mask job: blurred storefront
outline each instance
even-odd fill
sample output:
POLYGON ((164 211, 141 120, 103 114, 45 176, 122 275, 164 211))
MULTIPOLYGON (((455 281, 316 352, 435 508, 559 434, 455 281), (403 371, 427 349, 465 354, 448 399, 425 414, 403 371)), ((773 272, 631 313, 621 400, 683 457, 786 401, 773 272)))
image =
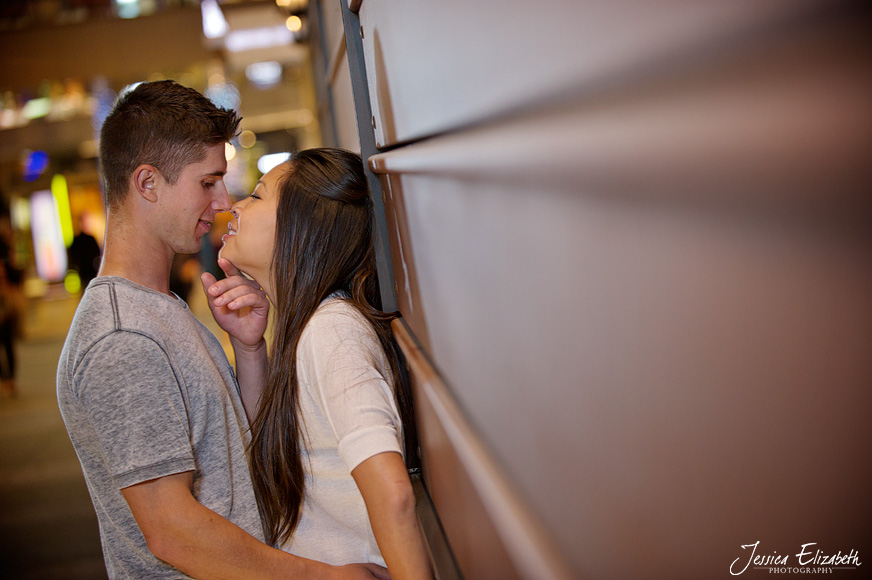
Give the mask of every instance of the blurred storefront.
MULTIPOLYGON (((243 118, 240 134, 228 149, 228 189, 234 198, 247 193, 268 165, 289 151, 321 144, 307 40, 307 1, 127 0, 12 0, 0 6, 0 211, 9 257, 3 257, 10 267, 21 271, 24 293, 30 298, 76 295, 82 286, 67 258, 67 248, 82 229, 102 244, 106 218, 97 163, 99 129, 115 98, 124 88, 141 81, 169 78, 201 91, 222 107, 238 109, 243 118)), ((228 214, 213 226, 213 236, 205 239, 200 266, 210 269, 228 214)))

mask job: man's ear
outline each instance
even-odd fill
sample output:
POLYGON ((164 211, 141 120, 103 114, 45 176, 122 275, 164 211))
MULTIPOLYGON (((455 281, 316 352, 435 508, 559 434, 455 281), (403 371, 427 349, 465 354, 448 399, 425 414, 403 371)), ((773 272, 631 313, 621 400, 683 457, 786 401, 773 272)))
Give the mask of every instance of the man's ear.
POLYGON ((152 202, 156 202, 158 198, 156 190, 156 185, 160 175, 158 171, 154 166, 144 164, 139 166, 134 170, 132 178, 134 188, 139 195, 148 201, 152 202))

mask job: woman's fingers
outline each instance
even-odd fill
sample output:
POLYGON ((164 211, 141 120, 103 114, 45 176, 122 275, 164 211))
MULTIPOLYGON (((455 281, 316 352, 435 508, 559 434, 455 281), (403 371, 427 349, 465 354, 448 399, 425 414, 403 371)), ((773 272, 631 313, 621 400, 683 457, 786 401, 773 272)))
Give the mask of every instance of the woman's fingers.
POLYGON ((209 273, 208 279, 212 283, 206 284, 207 279, 206 274, 204 274, 203 279, 207 294, 211 297, 218 296, 228 291, 232 288, 243 286, 259 291, 260 287, 256 282, 247 278, 240 274, 229 275, 225 278, 221 280, 217 280, 209 273))
POLYGON ((203 272, 201 275, 201 281, 203 285, 204 289, 208 293, 209 287, 215 284, 216 280, 215 276, 208 272, 203 272))
MULTIPOLYGON (((245 306, 260 306, 266 304, 266 297, 264 292, 260 289, 247 284, 239 284, 237 285, 222 285, 220 292, 213 294, 213 303, 217 306, 227 306, 233 309, 245 306)), ((210 288, 210 294, 213 288, 219 287, 217 284, 210 288)))
POLYGON ((224 258, 218 258, 217 263, 220 268, 224 271, 228 278, 236 276, 242 276, 242 272, 237 268, 228 260, 224 258))

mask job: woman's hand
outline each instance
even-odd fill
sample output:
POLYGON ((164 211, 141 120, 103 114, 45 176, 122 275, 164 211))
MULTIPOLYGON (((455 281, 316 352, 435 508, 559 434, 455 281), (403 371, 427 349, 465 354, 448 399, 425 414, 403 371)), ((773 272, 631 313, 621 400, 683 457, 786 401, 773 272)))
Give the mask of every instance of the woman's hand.
POLYGON ((228 260, 219 257, 218 264, 228 277, 219 281, 210 273, 203 273, 201 279, 210 309, 218 325, 230 335, 231 340, 235 342, 234 347, 253 349, 261 346, 267 326, 270 303, 266 294, 255 281, 248 279, 228 260))

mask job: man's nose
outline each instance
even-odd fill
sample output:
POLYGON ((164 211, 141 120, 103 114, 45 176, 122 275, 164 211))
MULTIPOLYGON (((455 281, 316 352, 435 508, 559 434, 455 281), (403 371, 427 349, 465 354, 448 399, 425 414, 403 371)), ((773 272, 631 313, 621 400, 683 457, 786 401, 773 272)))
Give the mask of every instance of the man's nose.
POLYGON ((219 187, 216 187, 216 196, 213 202, 213 206, 216 212, 224 212, 230 210, 232 203, 228 191, 222 179, 219 187))

